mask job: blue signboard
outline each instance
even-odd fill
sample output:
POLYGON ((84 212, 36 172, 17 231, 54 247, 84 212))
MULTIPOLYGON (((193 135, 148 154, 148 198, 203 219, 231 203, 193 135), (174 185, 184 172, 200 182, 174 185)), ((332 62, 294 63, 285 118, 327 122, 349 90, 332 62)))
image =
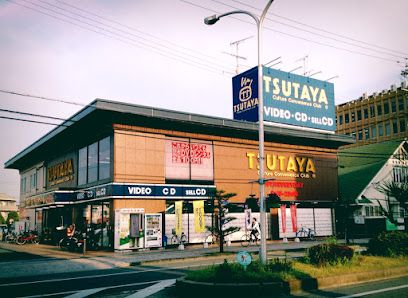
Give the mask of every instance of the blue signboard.
MULTIPOLYGON (((263 66, 263 87, 264 109, 264 121, 329 131, 335 131, 335 119, 334 86, 332 83, 269 68, 263 66)), ((233 78, 234 112, 234 119, 238 119, 257 122, 258 118, 249 113, 258 113, 258 107, 257 102, 253 112, 251 103, 237 105, 238 101, 245 102, 246 94, 248 98, 246 101, 251 100, 248 89, 252 86, 252 99, 254 92, 254 82, 257 81, 257 67, 256 67, 233 78)))
POLYGON ((259 117, 258 114, 258 74, 257 67, 249 70, 234 77, 232 81, 233 85, 233 111, 234 119, 239 120, 244 120, 253 122, 257 122, 259 117))

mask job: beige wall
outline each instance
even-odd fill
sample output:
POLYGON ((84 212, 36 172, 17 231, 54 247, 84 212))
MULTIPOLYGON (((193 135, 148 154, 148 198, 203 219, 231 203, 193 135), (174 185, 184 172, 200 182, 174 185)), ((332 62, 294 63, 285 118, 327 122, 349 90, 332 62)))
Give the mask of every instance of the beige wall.
POLYGON ((118 209, 129 208, 144 208, 146 214, 147 213, 155 213, 164 212, 166 207, 165 204, 165 200, 148 200, 128 199, 115 199, 114 202, 114 210, 118 209))
POLYGON ((144 183, 165 183, 165 143, 164 136, 159 134, 153 134, 124 130, 115 130, 114 137, 114 181, 117 182, 144 183))

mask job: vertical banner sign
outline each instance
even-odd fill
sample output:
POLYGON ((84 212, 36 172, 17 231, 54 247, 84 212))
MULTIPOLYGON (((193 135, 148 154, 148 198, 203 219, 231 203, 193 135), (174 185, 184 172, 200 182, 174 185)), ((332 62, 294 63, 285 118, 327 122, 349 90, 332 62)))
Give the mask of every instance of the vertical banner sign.
POLYGON ((296 204, 292 204, 290 207, 291 215, 292 226, 292 230, 293 232, 297 232, 297 213, 296 204))
POLYGON ((282 233, 286 233, 286 205, 281 205, 280 207, 281 213, 282 229, 282 233))
POLYGON ((205 231, 205 227, 204 208, 204 201, 202 200, 198 201, 194 201, 193 204, 194 214, 195 228, 195 232, 198 233, 204 233, 205 231))
POLYGON ((182 219, 183 215, 182 213, 183 205, 183 201, 176 201, 175 204, 175 231, 176 235, 180 236, 182 232, 182 223, 183 225, 182 219))
POLYGON ((251 209, 248 208, 244 210, 245 218, 245 225, 246 229, 251 229, 251 209))

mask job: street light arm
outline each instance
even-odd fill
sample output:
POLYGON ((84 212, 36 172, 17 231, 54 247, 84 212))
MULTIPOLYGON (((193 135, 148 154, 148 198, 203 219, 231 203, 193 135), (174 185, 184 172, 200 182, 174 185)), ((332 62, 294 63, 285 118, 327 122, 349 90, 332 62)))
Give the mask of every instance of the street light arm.
POLYGON ((244 14, 248 15, 254 19, 258 27, 259 25, 259 21, 258 17, 254 14, 248 11, 240 10, 234 10, 236 11, 232 11, 218 15, 214 15, 207 17, 204 19, 204 23, 208 25, 212 25, 222 18, 233 14, 244 14))

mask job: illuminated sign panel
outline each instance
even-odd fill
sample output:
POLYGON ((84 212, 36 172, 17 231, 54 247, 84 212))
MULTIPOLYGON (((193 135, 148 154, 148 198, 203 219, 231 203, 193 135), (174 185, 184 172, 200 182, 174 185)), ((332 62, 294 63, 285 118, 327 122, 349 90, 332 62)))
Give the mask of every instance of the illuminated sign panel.
MULTIPOLYGON (((335 131, 334 85, 331 83, 310 78, 265 67, 263 67, 263 87, 264 109, 264 121, 329 131, 335 131)), ((256 67, 233 78, 233 105, 234 119, 250 121, 258 122, 257 68, 256 67)))

